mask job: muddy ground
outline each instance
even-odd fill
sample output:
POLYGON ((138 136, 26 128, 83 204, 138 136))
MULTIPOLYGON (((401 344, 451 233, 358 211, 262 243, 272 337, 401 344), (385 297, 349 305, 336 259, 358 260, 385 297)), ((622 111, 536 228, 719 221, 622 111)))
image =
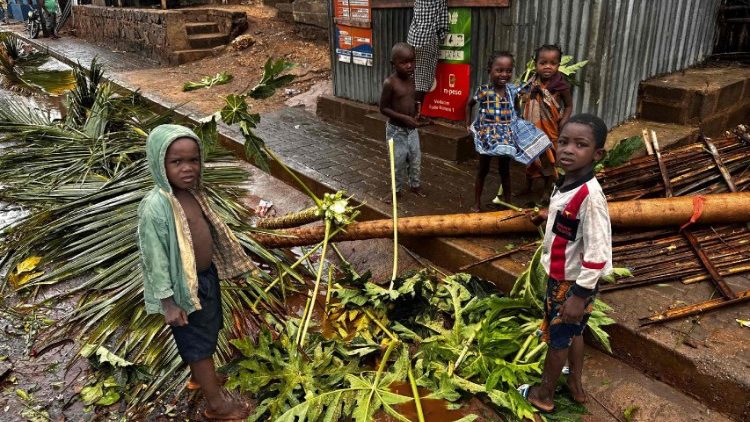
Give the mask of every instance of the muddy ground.
POLYGON ((190 104, 193 109, 209 114, 218 110, 224 105, 223 98, 230 94, 236 94, 254 86, 261 78, 266 58, 285 59, 295 64, 290 73, 297 76, 296 80, 284 88, 280 94, 264 100, 247 100, 253 112, 264 113, 284 107, 285 103, 314 105, 310 99, 330 90, 331 70, 327 31, 316 27, 291 23, 276 17, 277 9, 268 6, 252 4, 248 5, 224 5, 220 7, 245 12, 248 18, 248 28, 244 35, 250 36, 255 42, 250 47, 240 50, 227 46, 220 55, 173 67, 155 65, 121 74, 132 84, 141 87, 142 91, 155 93, 174 104, 190 104), (211 77, 225 70, 234 77, 229 83, 195 91, 183 92, 182 87, 187 82, 197 82, 206 76, 211 77), (309 91, 316 93, 312 97, 303 95, 309 91))

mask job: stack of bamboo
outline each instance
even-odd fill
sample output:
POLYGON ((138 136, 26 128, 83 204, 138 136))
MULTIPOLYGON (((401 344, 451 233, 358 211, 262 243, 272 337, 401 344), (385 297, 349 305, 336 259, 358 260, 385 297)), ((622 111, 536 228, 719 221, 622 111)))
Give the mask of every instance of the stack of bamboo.
MULTIPOLYGON (((750 191, 750 135, 746 127, 740 126, 731 135, 710 141, 717 149, 719 160, 710 152, 710 143, 698 143, 662 153, 660 157, 668 177, 673 196, 684 196, 698 193, 703 194, 721 193, 731 191, 726 179, 728 174, 738 191, 750 191)), ((624 201, 652 197, 664 197, 666 192, 664 179, 656 155, 648 155, 630 161, 623 165, 603 171, 597 177, 607 195, 608 201, 624 201)))
MULTIPOLYGON (((708 280, 710 276, 696 256, 686 238, 672 229, 636 233, 618 234, 613 236, 613 256, 616 266, 630 268, 634 276, 622 279, 616 284, 604 285, 600 288, 603 292, 679 280, 685 283, 693 283, 708 280)), ((722 276, 744 273, 750 270, 750 256, 747 252, 750 245, 750 230, 744 225, 732 225, 698 229, 693 232, 701 247, 722 276)))

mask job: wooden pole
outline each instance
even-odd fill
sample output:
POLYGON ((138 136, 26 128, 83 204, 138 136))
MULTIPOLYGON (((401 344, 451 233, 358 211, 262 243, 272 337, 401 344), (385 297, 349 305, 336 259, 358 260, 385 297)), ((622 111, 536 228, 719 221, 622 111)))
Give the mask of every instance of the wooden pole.
MULTIPOLYGON (((421 216, 400 218, 398 222, 399 236, 410 237, 463 236, 497 235, 503 233, 514 233, 533 232, 538 230, 522 212, 510 211, 480 213, 421 216)), ((687 222, 697 213, 694 207, 694 197, 686 197, 660 198, 608 203, 610 216, 613 227, 636 228, 677 227, 687 222)), ((750 192, 704 195, 703 208, 696 221, 697 225, 716 223, 726 224, 750 221, 750 192)), ((253 238, 266 247, 274 248, 311 245, 319 242, 323 239, 324 227, 319 225, 279 231, 278 235, 254 233, 253 238)), ((353 223, 331 240, 342 241, 376 238, 390 238, 393 233, 393 222, 389 219, 353 223)))

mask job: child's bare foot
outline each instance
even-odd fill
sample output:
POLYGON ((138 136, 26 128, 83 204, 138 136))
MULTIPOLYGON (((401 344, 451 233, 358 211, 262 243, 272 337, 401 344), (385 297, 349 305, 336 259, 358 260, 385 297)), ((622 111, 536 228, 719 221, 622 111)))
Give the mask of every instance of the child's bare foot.
POLYGON ((587 401, 587 397, 580 380, 576 380, 572 377, 567 377, 566 384, 570 392, 572 399, 576 402, 580 404, 585 404, 587 401))
MULTIPOLYGON (((191 377, 188 381, 187 385, 187 389, 190 390, 197 390, 201 388, 200 384, 191 377)), ((217 379, 218 385, 223 386, 226 382, 228 377, 224 374, 217 374, 217 379)))
POLYGON ((225 392, 222 392, 222 402, 218 407, 214 408, 209 405, 207 409, 203 412, 205 417, 212 420, 219 420, 223 421, 230 420, 244 420, 249 416, 250 412, 249 405, 245 403, 225 392))
POLYGON ((543 412, 548 413, 554 412, 555 408, 554 403, 551 397, 547 398, 540 397, 539 390, 540 392, 539 386, 531 386, 525 398, 531 404, 536 408, 543 412))
POLYGON ((411 187, 410 189, 412 193, 416 194, 418 196, 423 198, 427 197, 427 194, 420 188, 422 187, 411 187))
MULTIPOLYGON (((386 204, 393 204, 392 195, 389 195, 385 197, 380 200, 386 204)), ((402 193, 403 192, 399 191, 396 193, 396 197, 399 202, 402 198, 402 193)))

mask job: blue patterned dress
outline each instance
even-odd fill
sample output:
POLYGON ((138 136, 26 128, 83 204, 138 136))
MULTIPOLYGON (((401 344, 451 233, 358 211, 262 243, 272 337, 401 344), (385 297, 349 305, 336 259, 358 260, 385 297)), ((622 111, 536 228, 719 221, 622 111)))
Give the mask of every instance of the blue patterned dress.
POLYGON ((520 89, 513 84, 507 84, 504 92, 497 92, 492 84, 487 84, 479 87, 473 98, 479 106, 477 117, 472 126, 475 148, 479 154, 493 156, 508 156, 524 165, 531 163, 549 147, 551 143, 547 135, 530 122, 520 119, 517 115, 514 107, 515 99, 520 89))

